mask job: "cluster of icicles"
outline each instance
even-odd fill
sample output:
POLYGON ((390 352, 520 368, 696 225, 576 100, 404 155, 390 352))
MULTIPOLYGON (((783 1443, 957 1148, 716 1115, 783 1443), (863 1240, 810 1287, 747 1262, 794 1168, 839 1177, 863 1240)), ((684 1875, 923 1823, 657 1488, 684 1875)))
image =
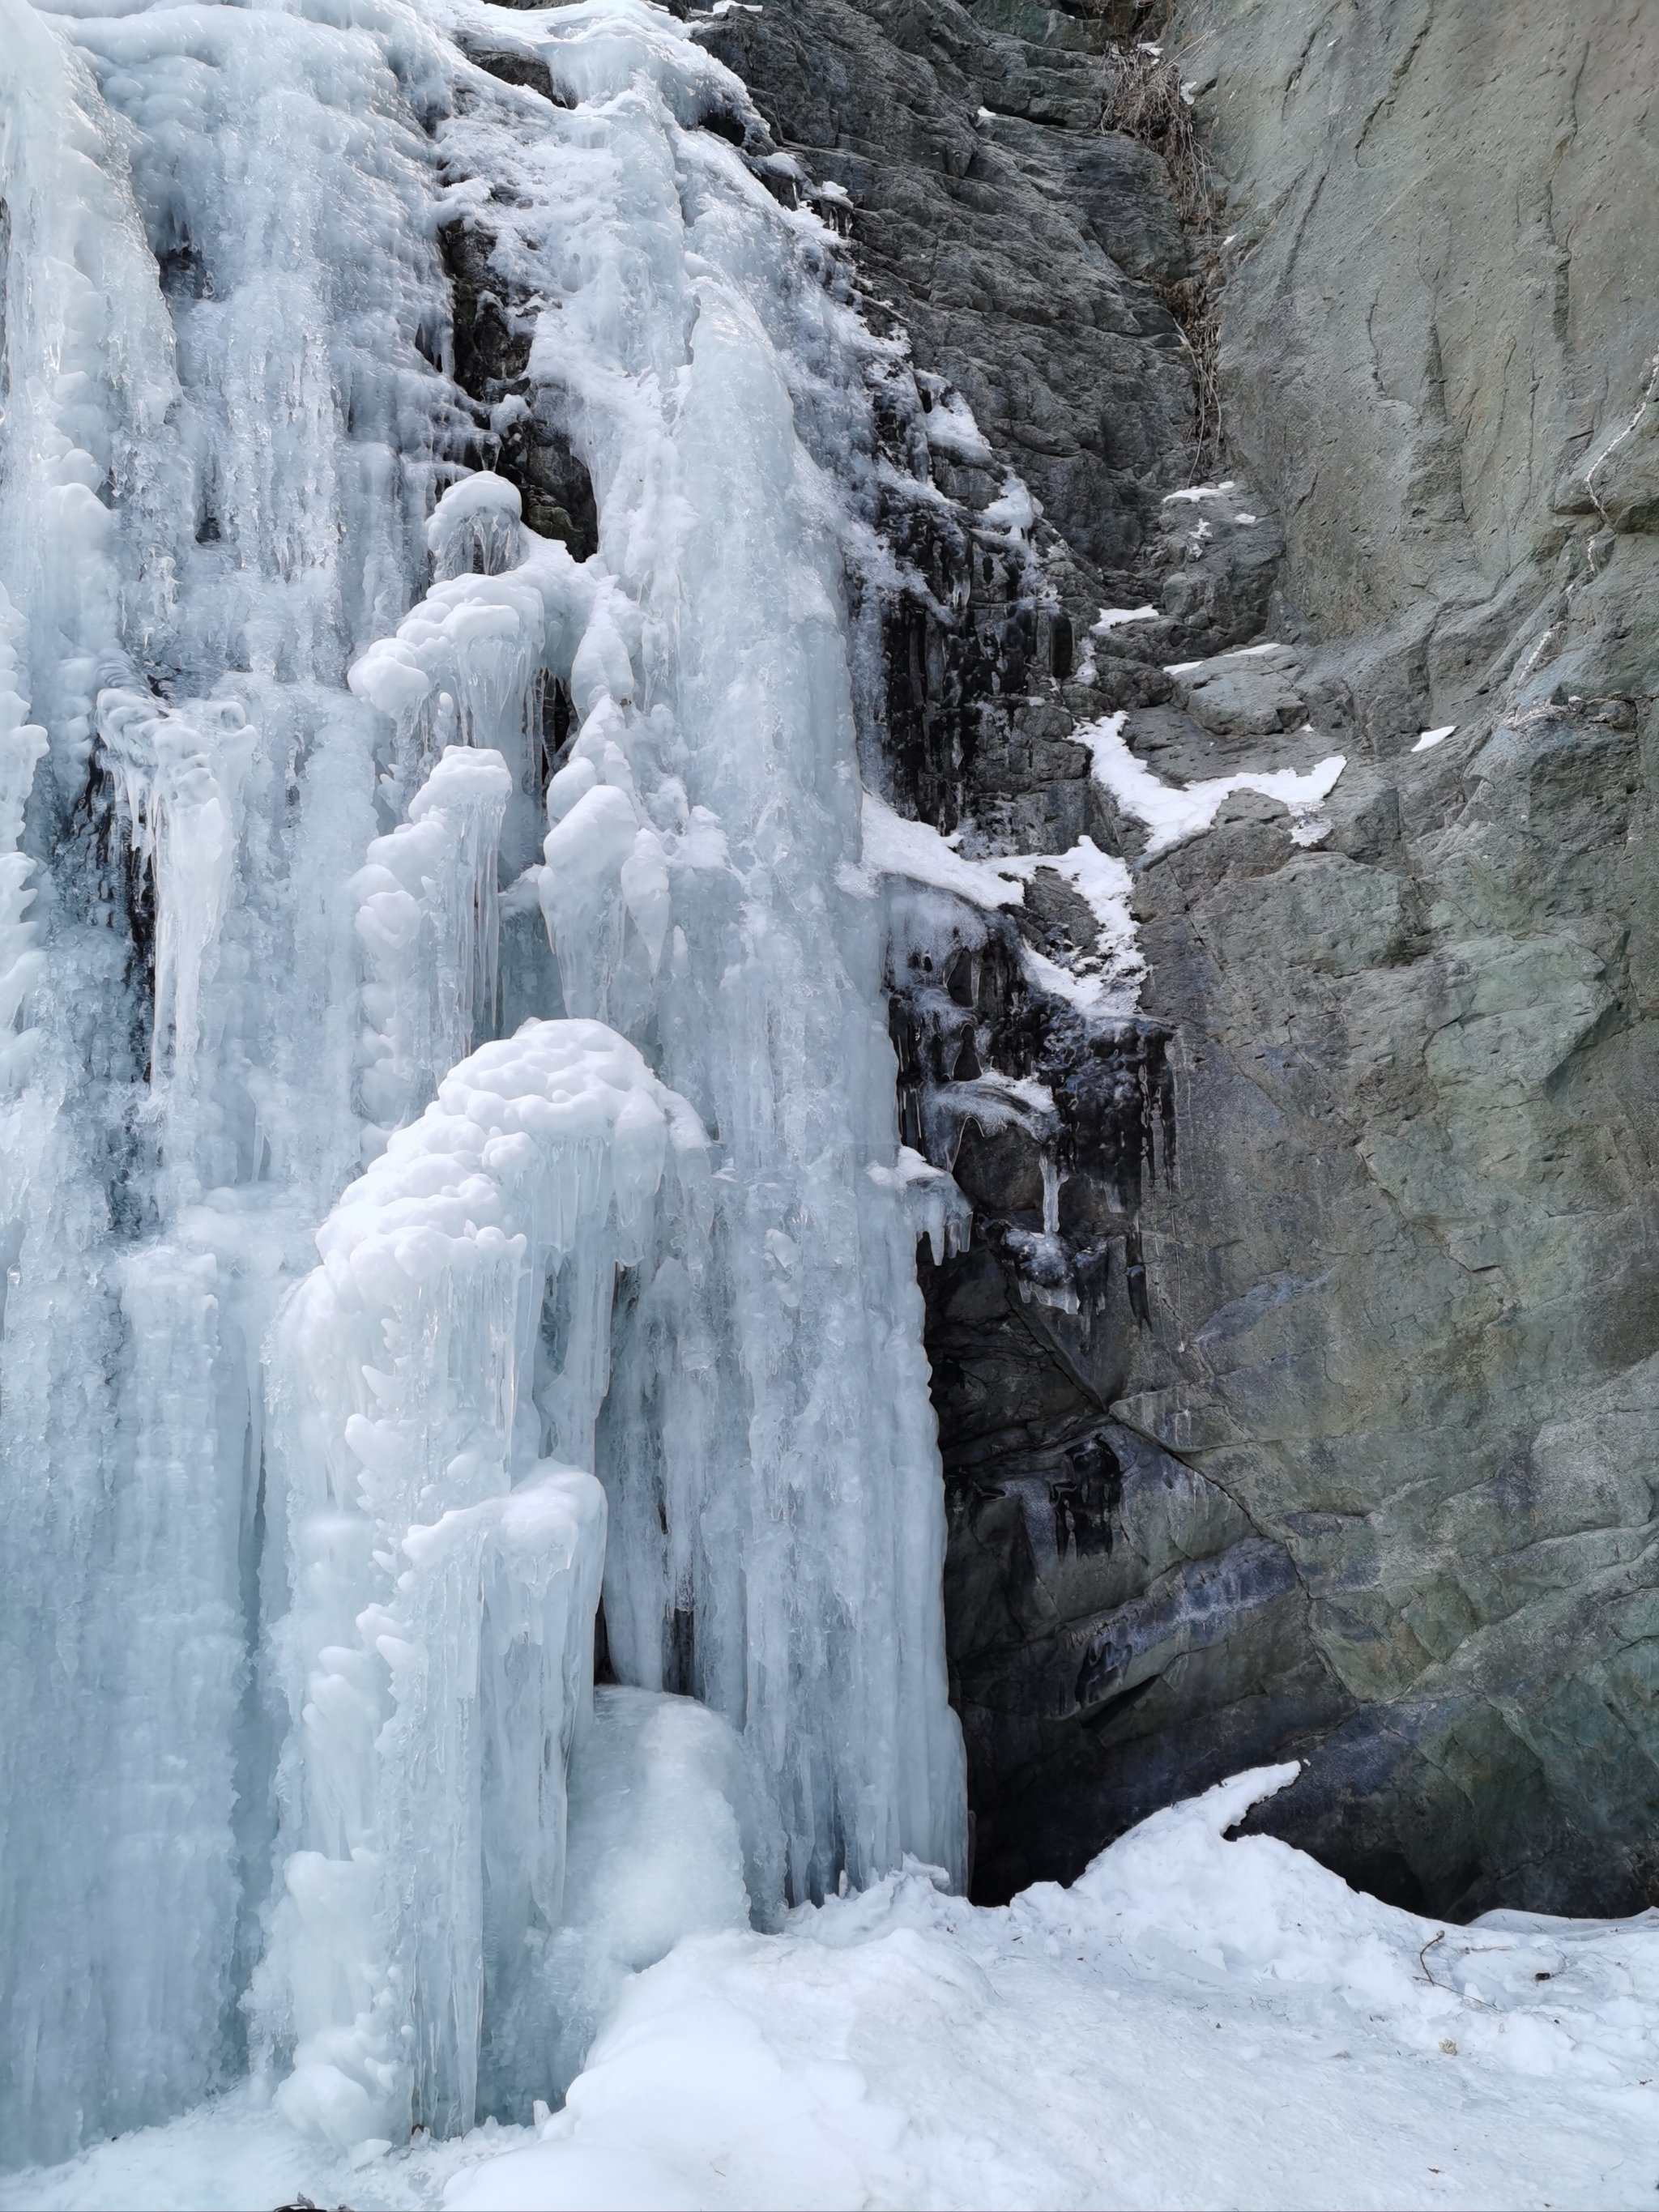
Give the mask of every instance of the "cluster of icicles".
POLYGON ((755 1912, 919 1856, 961 1872, 961 1745, 946 1700, 939 1589, 944 1525, 913 1247, 958 1225, 951 1185, 897 1146, 879 902, 860 880, 854 667, 842 582, 846 502, 809 447, 868 452, 867 336, 818 281, 829 234, 772 200, 701 115, 743 106, 742 89, 648 0, 582 0, 537 15, 459 0, 444 19, 399 0, 109 8, 52 19, 0 0, 4 369, 0 474, 0 1520, 9 1604, 0 1635, 1 2141, 20 2159, 164 2117, 256 2065, 295 2118, 344 2147, 526 2110, 548 2088, 546 1946, 561 1919, 568 1766, 591 1713, 596 1605, 620 1681, 696 1697, 738 1730, 779 1844, 755 1912), (552 407, 593 477, 601 550, 586 563, 525 529, 511 485, 444 464, 471 417, 442 368, 448 306, 435 228, 486 221, 505 290, 533 301, 527 408, 552 407), (544 58, 568 108, 465 63, 466 39, 544 58), (576 733, 549 782, 543 704, 568 686, 576 733))

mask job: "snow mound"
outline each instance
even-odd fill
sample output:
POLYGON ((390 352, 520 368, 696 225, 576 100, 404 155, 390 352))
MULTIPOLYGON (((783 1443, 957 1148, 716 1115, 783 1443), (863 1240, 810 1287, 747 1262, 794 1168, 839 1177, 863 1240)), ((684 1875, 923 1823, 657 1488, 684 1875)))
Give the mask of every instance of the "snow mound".
POLYGON ((1040 1884, 999 1910, 969 1906, 915 1863, 861 1895, 793 1914, 781 1938, 727 1934, 692 1940, 629 1985, 561 2112, 532 2145, 457 2174, 443 2199, 448 2212, 635 2205, 767 2206, 1607 2204, 1649 2201, 1659 2021, 1632 1999, 1659 1990, 1659 1914, 1573 1937, 1571 1923, 1450 1929, 1380 1905, 1281 1842, 1226 1832, 1297 1772, 1291 1765, 1248 1773, 1151 1818, 1102 1854, 1071 1890, 1040 1884))
POLYGON ((793 1912, 781 1934, 753 1935, 738 1922, 743 1784, 736 1739, 684 1700, 626 1697, 608 1721, 602 1692, 599 1725, 574 1759, 569 1884, 605 1893, 611 1972, 692 1928, 665 1957, 627 1980, 560 2112, 532 2130, 486 2127, 458 2142, 337 2161, 304 2146, 247 2094, 0 2185, 0 2208, 268 2206, 301 2188, 317 2202, 480 2212, 621 2212, 627 2207, 1601 2207, 1650 2203, 1659 2092, 1659 1912, 1622 1923, 1576 1923, 1499 1911, 1462 1929, 1384 1906, 1282 1842, 1229 1831, 1297 1772, 1294 1765, 1256 1770, 1153 1815, 1101 1854, 1072 1888, 1037 1884, 1003 1908, 974 1908, 915 1861, 861 1893, 793 1912))

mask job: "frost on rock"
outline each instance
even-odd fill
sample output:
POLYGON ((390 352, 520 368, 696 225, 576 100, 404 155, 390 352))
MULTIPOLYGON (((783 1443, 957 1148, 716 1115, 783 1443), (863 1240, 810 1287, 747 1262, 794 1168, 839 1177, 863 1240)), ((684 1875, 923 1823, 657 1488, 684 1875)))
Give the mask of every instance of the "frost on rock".
MULTIPOLYGON (((1006 1267, 1022 1297, 1088 1320, 1103 1304, 1118 1243, 1132 1313, 1144 1321, 1148 1312, 1137 1214, 1161 1149, 1166 1175, 1174 1164, 1173 1089, 1163 1027, 1135 1014, 1145 967, 1129 907, 1130 871, 1083 836, 1068 853, 964 857, 951 837, 865 793, 863 866, 846 878, 849 884, 883 878, 896 1037, 899 1046, 902 1129, 916 1158, 948 1184, 963 1225, 949 1231, 949 1249, 965 1249, 973 1221, 1006 1267), (951 1177, 968 1132, 994 1140, 1016 1133, 1037 1152, 1044 1194, 1041 1217, 1028 1220, 1004 1216, 993 1202, 975 1206, 951 1177), (1043 871, 1079 895, 1097 926, 1093 948, 1061 966, 1009 926, 1043 871), (1060 1229, 1060 1192, 1077 1166, 1090 1170, 1116 1220, 1107 1234, 1060 1229)), ((931 1237, 936 1261, 945 1252, 937 1233, 931 1237)))
POLYGON ((872 873, 933 888, 970 907, 994 910, 1018 908, 1024 899, 1025 887, 1037 871, 1049 871, 1077 889, 1099 926, 1091 958, 1073 975, 1040 956, 1030 961, 1035 975, 1040 963, 1042 983, 1103 1018, 1133 1012, 1145 966, 1129 908, 1130 872, 1121 860, 1101 852, 1086 835, 1066 854, 1005 854, 969 860, 956 850, 957 839, 944 836, 929 824, 901 817, 873 793, 864 793, 862 867, 872 873))

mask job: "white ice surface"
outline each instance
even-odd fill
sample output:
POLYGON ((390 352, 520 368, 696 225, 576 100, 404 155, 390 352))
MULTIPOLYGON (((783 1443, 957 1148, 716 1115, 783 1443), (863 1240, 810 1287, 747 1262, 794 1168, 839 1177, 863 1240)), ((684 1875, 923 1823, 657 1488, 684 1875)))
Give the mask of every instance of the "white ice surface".
MULTIPOLYGON (((914 1867, 856 1896, 795 1912, 778 1936, 720 1925, 731 1876, 708 1860, 703 1928, 627 1984, 562 2111, 539 2130, 495 2130, 348 2164, 305 2145, 246 2094, 0 2185, 0 2208, 267 2208, 303 2189, 316 2203, 479 2212, 617 2212, 629 2207, 1387 2208, 1623 2207, 1652 2203, 1659 2098, 1659 1915, 1603 1924, 1498 1913, 1466 1928, 1419 1918, 1368 1899, 1287 1845, 1224 1832, 1293 1768, 1247 1775, 1151 1819, 1103 1853, 1070 1891, 1040 1884, 1001 1909, 972 1908, 914 1867)), ((638 1867, 673 1844, 663 1819, 680 1787, 670 1776, 638 1867)))
POLYGON ((834 235, 810 210, 781 208, 704 117, 750 112, 742 87, 667 13, 638 0, 499 11, 477 0, 258 0, 241 7, 76 0, 61 13, 0 0, 0 183, 7 397, 0 434, 0 2163, 148 2124, 232 2080, 253 2052, 337 2141, 392 2132, 410 2106, 439 2127, 510 2109, 533 1948, 557 1910, 566 1755, 582 1718, 581 1628, 599 1571, 594 1474, 608 1494, 607 1626, 617 1670, 645 1688, 694 1688, 745 1732, 782 1814, 796 1895, 966 1847, 961 1736, 947 1698, 939 1585, 945 1516, 914 1247, 949 1211, 902 1172, 878 902, 836 887, 860 836, 848 558, 869 540, 855 486, 876 465, 869 374, 896 360, 829 284, 834 235), (589 471, 601 550, 583 564, 527 529, 510 485, 463 467, 479 428, 447 373, 451 302, 437 234, 473 215, 531 344, 526 384, 491 413, 498 434, 536 412, 589 471), (539 1136, 442 1103, 505 1021, 500 1006, 606 1025, 605 1052, 634 1055, 618 1115, 532 1160, 539 1136), (659 1076, 718 1133, 696 1199, 623 1218, 663 1155, 659 1076), (503 43, 547 62, 565 105, 489 76, 461 50, 503 43), (326 1220, 329 1258, 271 1332, 326 1220))
POLYGON ((1414 752, 1421 752, 1432 749, 1443 742, 1455 733, 1457 725, 1448 725, 1425 731, 1419 737, 1411 750, 1414 752))
POLYGON ((1076 732, 1077 740, 1091 747, 1094 775, 1121 807, 1147 826, 1147 854, 1155 854, 1208 828, 1225 799, 1239 790, 1253 791, 1282 800, 1291 814, 1291 836, 1299 843, 1314 842, 1323 831, 1319 810, 1346 767, 1346 756, 1332 756, 1309 770, 1243 771, 1183 787, 1165 782, 1132 752, 1122 733, 1127 716, 1120 712, 1076 732))

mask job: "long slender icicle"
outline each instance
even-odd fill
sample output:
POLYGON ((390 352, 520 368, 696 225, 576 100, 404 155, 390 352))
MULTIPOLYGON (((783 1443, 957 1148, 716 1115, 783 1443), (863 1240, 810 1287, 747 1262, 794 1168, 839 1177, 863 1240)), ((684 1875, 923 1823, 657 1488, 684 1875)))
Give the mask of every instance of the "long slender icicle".
POLYGON ((501 833, 513 782, 503 758, 494 750, 451 746, 446 751, 410 805, 407 820, 370 846, 366 866, 352 881, 360 899, 356 923, 374 975, 364 989, 365 1061, 360 1085, 368 1121, 390 1130, 414 1119, 434 1093, 441 1077, 468 1054, 480 1030, 494 1025, 499 945, 498 875, 501 833))

